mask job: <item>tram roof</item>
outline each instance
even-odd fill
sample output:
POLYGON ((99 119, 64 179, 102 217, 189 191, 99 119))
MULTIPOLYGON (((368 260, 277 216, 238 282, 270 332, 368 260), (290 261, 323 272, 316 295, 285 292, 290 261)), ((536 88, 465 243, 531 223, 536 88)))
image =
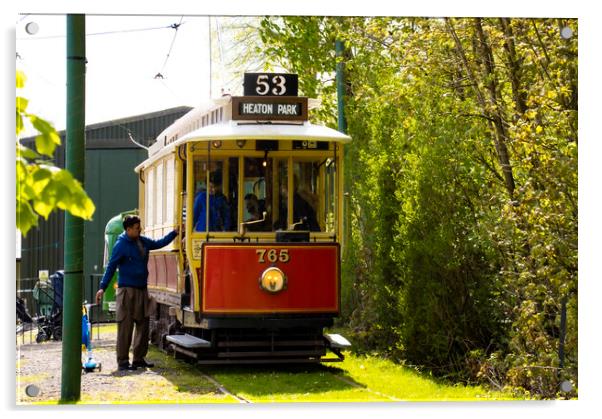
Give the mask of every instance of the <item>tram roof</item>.
POLYGON ((306 140, 346 143, 351 142, 351 137, 338 131, 324 126, 314 125, 307 121, 299 124, 243 122, 239 121, 228 121, 224 123, 209 125, 190 132, 163 148, 137 167, 136 171, 146 166, 156 159, 161 157, 180 145, 195 141, 207 141, 220 140, 224 141, 247 140, 306 140))
POLYGON ((176 141, 176 145, 192 141, 209 141, 218 139, 227 141, 230 140, 249 139, 268 140, 285 140, 310 139, 316 141, 338 142, 347 143, 351 141, 351 137, 338 131, 324 126, 314 125, 309 122, 303 122, 302 124, 266 123, 258 123, 254 122, 248 123, 237 121, 229 121, 226 123, 210 125, 191 132, 176 141))

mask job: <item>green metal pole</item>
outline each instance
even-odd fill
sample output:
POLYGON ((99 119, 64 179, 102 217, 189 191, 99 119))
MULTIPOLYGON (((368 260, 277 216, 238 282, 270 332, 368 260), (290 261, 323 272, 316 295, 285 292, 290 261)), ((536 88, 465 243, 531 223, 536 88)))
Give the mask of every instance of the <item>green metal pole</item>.
MULTIPOLYGON (((61 402, 66 403, 80 400, 81 386, 82 306, 83 300, 83 265, 84 227, 83 220, 66 212, 65 217, 64 242, 64 257, 63 330, 61 389, 61 402)), ((67 113, 66 136, 66 169, 84 185, 85 153, 85 67, 86 63, 85 52, 85 15, 67 15, 67 113)))
MULTIPOLYGON (((338 118, 338 130, 346 135, 347 131, 347 124, 344 112, 344 93, 345 88, 344 79, 344 63, 342 59, 344 51, 344 46, 342 40, 335 40, 336 69, 337 102, 338 118)), ((347 260, 347 253, 350 236, 349 201, 348 203, 350 179, 351 179, 348 172, 343 181, 343 192, 344 196, 343 205, 343 214, 342 255, 343 262, 347 260)), ((344 166, 349 169, 348 160, 349 152, 343 147, 343 158, 344 166)))
POLYGON ((346 119, 344 113, 344 64, 342 58, 344 50, 344 46, 342 41, 336 39, 335 44, 335 50, 337 59, 336 66, 337 99, 338 113, 338 130, 343 133, 347 134, 347 126, 346 119))

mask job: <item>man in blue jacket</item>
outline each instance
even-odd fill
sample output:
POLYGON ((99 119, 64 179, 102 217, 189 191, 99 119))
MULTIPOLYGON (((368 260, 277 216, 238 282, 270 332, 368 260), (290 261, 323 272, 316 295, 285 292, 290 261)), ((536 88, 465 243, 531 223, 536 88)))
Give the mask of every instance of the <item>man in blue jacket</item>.
POLYGON ((140 235, 141 230, 140 218, 134 215, 129 215, 124 218, 123 224, 125 231, 118 238, 96 295, 96 302, 100 304, 104 293, 115 271, 119 266, 118 285, 116 296, 116 319, 118 326, 116 351, 119 370, 134 370, 139 367, 151 367, 155 365, 145 361, 149 340, 149 320, 151 313, 151 306, 147 288, 149 251, 161 248, 169 244, 179 233, 179 227, 159 240, 154 240, 140 235), (134 325, 136 329, 133 345, 133 362, 129 364, 129 350, 132 340, 134 325))

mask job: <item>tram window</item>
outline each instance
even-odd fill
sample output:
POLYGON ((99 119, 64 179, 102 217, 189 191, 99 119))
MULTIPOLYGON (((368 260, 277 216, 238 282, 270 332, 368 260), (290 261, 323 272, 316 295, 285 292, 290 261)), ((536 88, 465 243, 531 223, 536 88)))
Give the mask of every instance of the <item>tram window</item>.
POLYGON ((275 198, 273 219, 275 220, 273 227, 274 230, 287 230, 290 223, 288 216, 288 196, 287 192, 288 186, 288 160, 281 159, 276 161, 275 165, 276 167, 274 179, 274 192, 275 198))
POLYGON ((145 181, 146 191, 145 196, 146 200, 145 207, 145 218, 144 222, 146 235, 147 234, 146 230, 151 230, 155 223, 154 212, 155 212, 154 208, 155 187, 154 186, 155 175, 155 171, 153 167, 149 167, 145 172, 146 182, 145 181))
POLYGON ((263 212, 266 212, 266 219, 263 223, 251 224, 247 227, 247 231, 271 231, 272 218, 273 174, 273 159, 253 158, 245 157, 244 162, 243 191, 244 206, 243 207, 243 220, 246 222, 260 220, 263 218, 263 212))
POLYGON ((238 158, 232 158, 225 160, 211 160, 209 163, 206 157, 194 160, 194 179, 195 191, 193 203, 193 222, 195 231, 207 231, 207 216, 206 211, 207 193, 209 193, 209 231, 236 231, 236 216, 238 181, 238 158), (209 183, 207 186, 207 172, 209 176, 209 183))
POLYGON ((335 231, 337 204, 336 202, 337 198, 337 177, 335 160, 332 158, 328 158, 320 162, 323 178, 323 187, 322 196, 324 200, 321 205, 321 209, 318 213, 319 222, 327 232, 333 232, 335 231))
POLYGON ((331 159, 322 158, 313 160, 294 160, 293 165, 294 192, 293 205, 293 222, 298 223, 304 220, 296 229, 315 231, 326 231, 330 232, 334 230, 335 212, 334 189, 334 166, 331 159))
POLYGON ((223 186, 228 203, 230 207, 230 227, 228 231, 237 231, 238 205, 238 194, 239 174, 238 157, 230 157, 227 162, 227 179, 225 179, 223 186))
POLYGON ((165 203, 164 194, 164 170, 163 161, 160 161, 156 166, 155 170, 156 172, 156 176, 155 180, 156 184, 155 195, 155 226, 161 226, 164 222, 164 201, 165 203))

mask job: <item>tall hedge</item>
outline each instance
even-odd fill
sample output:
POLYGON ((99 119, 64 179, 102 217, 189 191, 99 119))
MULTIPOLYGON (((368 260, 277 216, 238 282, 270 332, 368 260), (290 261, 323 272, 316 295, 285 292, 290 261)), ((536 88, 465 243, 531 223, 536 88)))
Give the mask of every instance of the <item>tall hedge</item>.
POLYGON ((437 374, 521 389, 537 397, 559 397, 559 382, 569 380, 577 387, 577 21, 568 19, 479 19, 273 17, 263 19, 260 32, 269 61, 299 74, 302 93, 323 99, 323 108, 311 118, 336 127, 335 40, 344 40, 345 94, 348 131, 355 141, 346 150, 347 212, 350 228, 344 259, 344 319, 364 348, 381 351, 403 362, 425 367, 437 374), (560 319, 564 300, 567 314, 564 367, 559 369, 560 319), (561 29, 571 27, 572 37, 561 37, 561 29))

